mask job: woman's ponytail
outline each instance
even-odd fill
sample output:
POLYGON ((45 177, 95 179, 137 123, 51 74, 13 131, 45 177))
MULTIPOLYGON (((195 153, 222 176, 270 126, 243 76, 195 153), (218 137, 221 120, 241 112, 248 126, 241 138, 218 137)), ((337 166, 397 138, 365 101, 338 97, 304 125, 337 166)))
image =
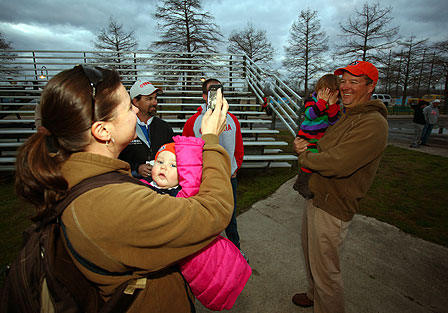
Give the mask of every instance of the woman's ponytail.
POLYGON ((17 195, 23 199, 30 202, 35 205, 37 212, 36 219, 45 215, 45 209, 50 207, 64 197, 68 188, 68 183, 63 177, 60 170, 60 164, 64 161, 62 156, 56 153, 51 153, 49 149, 52 140, 54 140, 53 136, 48 136, 40 131, 33 135, 19 148, 16 163, 16 174, 15 187, 17 195))

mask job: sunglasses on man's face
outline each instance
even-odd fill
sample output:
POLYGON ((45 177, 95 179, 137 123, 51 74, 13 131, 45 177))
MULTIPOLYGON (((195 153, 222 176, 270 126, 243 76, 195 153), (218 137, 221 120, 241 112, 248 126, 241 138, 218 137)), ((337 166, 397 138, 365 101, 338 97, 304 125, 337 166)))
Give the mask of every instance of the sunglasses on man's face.
POLYGON ((99 69, 89 66, 85 65, 81 65, 81 69, 82 68, 84 73, 88 79, 90 84, 92 88, 92 121, 96 120, 95 119, 95 103, 96 89, 97 85, 103 81, 103 74, 99 69))

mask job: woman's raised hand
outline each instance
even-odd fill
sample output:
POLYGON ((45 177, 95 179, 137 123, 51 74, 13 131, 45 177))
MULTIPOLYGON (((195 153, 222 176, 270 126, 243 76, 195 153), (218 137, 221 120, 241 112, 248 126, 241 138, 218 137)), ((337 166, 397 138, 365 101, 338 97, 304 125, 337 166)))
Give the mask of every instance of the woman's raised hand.
POLYGON ((226 125, 226 116, 229 106, 226 100, 222 95, 221 89, 218 89, 217 94, 216 105, 214 110, 209 109, 203 117, 201 126, 202 134, 214 134, 219 136, 224 130, 226 125))

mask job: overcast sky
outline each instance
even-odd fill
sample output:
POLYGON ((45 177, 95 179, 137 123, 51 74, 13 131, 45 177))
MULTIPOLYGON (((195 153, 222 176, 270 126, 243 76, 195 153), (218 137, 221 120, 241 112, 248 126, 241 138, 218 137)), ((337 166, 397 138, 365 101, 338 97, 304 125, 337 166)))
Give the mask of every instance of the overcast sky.
MULTIPOLYGON (((158 1, 152 0, 74 0, 0 0, 0 28, 6 40, 11 42, 15 49, 28 50, 93 50, 92 41, 98 31, 108 25, 109 17, 113 16, 127 30, 134 30, 141 50, 147 49, 153 40, 158 39, 156 22, 150 17, 158 1)), ((226 38, 232 31, 244 28, 249 20, 256 28, 267 30, 267 36, 277 50, 277 60, 281 59, 288 37, 291 25, 298 17, 301 10, 309 9, 318 11, 322 26, 333 42, 338 41, 339 22, 346 22, 347 18, 362 7, 364 0, 342 0, 336 1, 314 0, 310 1, 298 0, 294 1, 278 0, 203 0, 203 9, 210 12, 215 17, 215 21, 226 38)), ((393 6, 392 15, 394 19, 391 26, 399 26, 401 35, 406 37, 414 35, 419 39, 429 38, 431 42, 448 38, 448 0, 379 0, 381 7, 393 6)))

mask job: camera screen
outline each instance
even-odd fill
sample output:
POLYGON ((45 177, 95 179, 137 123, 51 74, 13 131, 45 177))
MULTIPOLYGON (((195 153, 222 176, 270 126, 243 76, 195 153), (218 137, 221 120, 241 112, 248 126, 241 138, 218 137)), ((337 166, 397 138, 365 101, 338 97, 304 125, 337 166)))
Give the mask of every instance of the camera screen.
POLYGON ((216 105, 217 95, 217 90, 220 89, 222 93, 222 85, 211 85, 209 88, 208 94, 208 98, 207 109, 211 109, 214 110, 216 105))

